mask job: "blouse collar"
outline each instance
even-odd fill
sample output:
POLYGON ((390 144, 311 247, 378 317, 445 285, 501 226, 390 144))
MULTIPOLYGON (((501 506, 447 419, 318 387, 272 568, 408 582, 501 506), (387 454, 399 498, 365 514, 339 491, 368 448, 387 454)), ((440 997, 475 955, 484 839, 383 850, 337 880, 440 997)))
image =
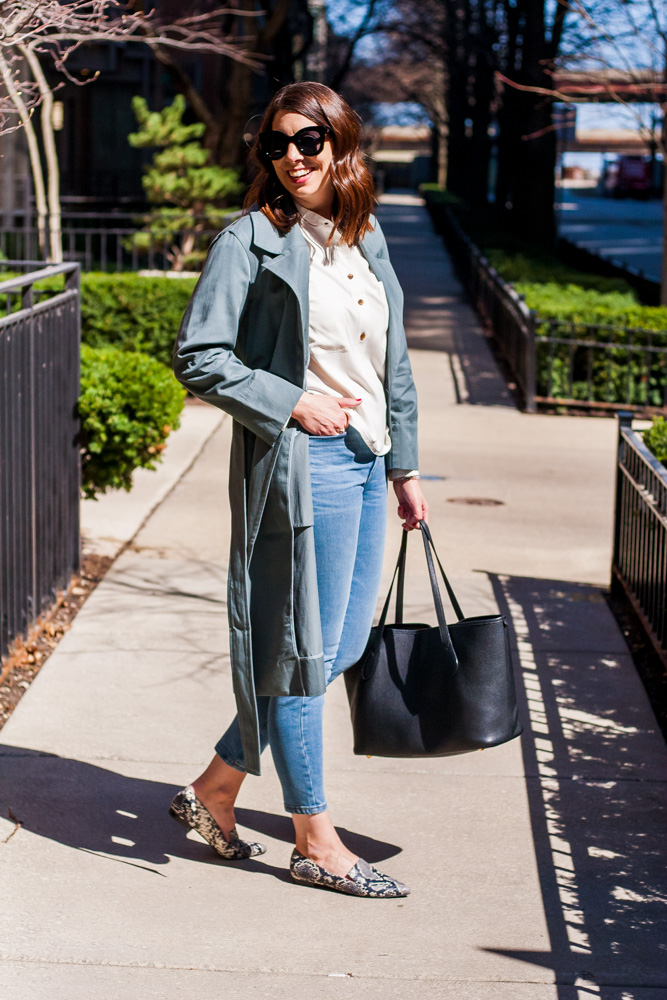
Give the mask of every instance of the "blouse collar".
MULTIPOLYGON (((333 225, 332 221, 314 212, 303 207, 295 202, 300 218, 300 224, 316 243, 322 247, 325 247, 329 238, 333 225)), ((340 232, 334 231, 332 244, 337 245, 340 241, 340 232)))

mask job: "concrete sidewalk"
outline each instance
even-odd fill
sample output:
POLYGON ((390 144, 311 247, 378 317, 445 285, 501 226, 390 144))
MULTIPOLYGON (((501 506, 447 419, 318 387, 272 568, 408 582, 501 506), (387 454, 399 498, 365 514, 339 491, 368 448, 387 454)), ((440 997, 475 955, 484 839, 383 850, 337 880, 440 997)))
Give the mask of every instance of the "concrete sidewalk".
MULTIPOLYGON (((330 808, 350 848, 412 885, 408 900, 366 901, 294 886, 286 873, 292 834, 269 755, 262 779, 247 779, 237 819, 269 845, 268 853, 258 860, 229 864, 165 816, 171 795, 198 772, 234 711, 228 663, 224 591, 229 534, 226 483, 230 422, 224 419, 193 464, 144 524, 87 603, 1 734, 0 837, 0 997, 15 1000, 165 1000, 177 997, 294 998, 493 1000, 655 1000, 666 996, 663 843, 667 752, 624 643, 600 591, 608 583, 616 428, 612 420, 522 415, 515 410, 418 198, 388 195, 380 214, 404 288, 414 369, 420 395, 421 467, 432 508, 433 535, 468 616, 500 608, 512 621, 524 737, 505 747, 449 759, 404 761, 354 758, 343 683, 335 683, 326 700, 326 769, 330 808)), ((433 619, 419 538, 412 540, 407 591, 411 620, 433 619)), ((392 508, 385 571, 388 579, 401 536, 392 508)))

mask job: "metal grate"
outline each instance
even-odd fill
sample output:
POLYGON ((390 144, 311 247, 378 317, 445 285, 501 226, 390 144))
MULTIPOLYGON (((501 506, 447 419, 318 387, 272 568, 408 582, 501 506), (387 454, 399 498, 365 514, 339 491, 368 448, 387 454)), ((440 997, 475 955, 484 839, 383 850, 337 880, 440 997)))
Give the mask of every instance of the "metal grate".
POLYGON ((79 304, 79 265, 71 264, 45 266, 35 263, 31 272, 0 283, 0 298, 6 315, 0 315, 0 656, 5 656, 14 640, 26 634, 32 625, 52 604, 80 566, 79 508, 80 480, 79 429, 77 406, 79 391, 80 321, 79 304), (62 289, 54 289, 54 279, 64 278, 62 289), (48 289, 34 287, 47 278, 48 289))

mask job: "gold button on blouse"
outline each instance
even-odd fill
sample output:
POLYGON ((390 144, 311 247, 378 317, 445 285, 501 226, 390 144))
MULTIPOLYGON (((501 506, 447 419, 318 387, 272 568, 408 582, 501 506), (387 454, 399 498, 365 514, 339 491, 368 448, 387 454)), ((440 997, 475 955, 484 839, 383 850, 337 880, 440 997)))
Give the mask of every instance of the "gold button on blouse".
POLYGON ((354 277, 351 273, 347 275, 348 279, 352 279, 354 277))
POLYGON ((359 299, 358 302, 359 305, 363 305, 364 304, 364 300, 363 299, 359 299))
POLYGON ((363 331, 360 335, 360 340, 362 340, 363 341, 366 337, 366 333, 364 332, 363 331))

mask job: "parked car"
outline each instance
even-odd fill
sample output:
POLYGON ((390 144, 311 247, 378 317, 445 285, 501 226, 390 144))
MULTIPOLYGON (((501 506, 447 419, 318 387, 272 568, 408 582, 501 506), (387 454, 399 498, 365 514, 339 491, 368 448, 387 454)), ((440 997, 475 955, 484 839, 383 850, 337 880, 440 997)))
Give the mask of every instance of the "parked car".
POLYGON ((622 155, 615 161, 606 163, 603 169, 600 182, 602 190, 605 196, 620 198, 625 197, 647 198, 658 194, 660 186, 659 174, 662 168, 662 164, 657 162, 647 155, 622 155))

